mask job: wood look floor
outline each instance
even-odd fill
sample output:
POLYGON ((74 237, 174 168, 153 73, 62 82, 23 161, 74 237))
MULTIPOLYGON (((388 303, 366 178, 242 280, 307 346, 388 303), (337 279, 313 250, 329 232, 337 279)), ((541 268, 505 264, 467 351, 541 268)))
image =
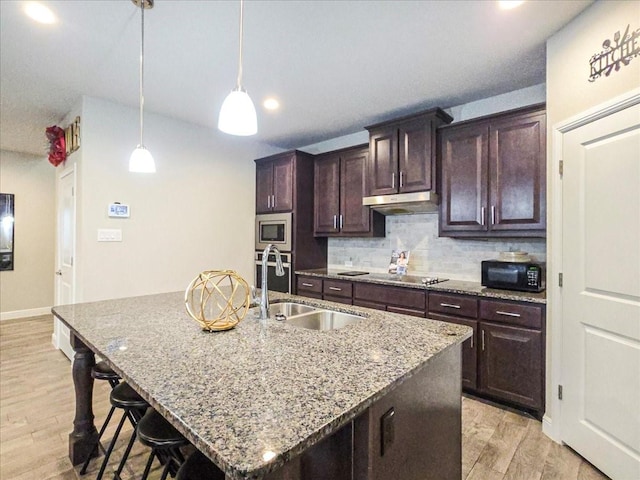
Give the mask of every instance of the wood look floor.
MULTIPOLYGON (((102 457, 92 461, 88 474, 81 477, 68 460, 68 435, 71 430, 75 407, 70 363, 62 353, 54 349, 51 344, 53 321, 51 315, 0 322, 0 480, 94 479, 102 457)), ((608 478, 597 470, 569 448, 556 444, 542 433, 539 421, 468 398, 463 398, 463 480, 592 480, 608 478)), ((109 409, 109 388, 108 383, 97 381, 94 390, 94 410, 98 429, 109 409)), ((137 441, 122 479, 139 478, 149 451, 137 441)), ((104 478, 111 480, 118 461, 131 432, 129 424, 121 437, 104 478)), ((107 440, 112 437, 117 422, 113 421, 106 435, 107 440)), ((149 479, 159 479, 159 468, 155 468, 149 479)))

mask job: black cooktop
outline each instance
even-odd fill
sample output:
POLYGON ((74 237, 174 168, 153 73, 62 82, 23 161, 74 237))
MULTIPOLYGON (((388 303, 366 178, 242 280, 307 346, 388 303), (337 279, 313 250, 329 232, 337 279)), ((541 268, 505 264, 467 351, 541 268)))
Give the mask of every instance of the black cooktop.
POLYGON ((365 275, 369 274, 369 272, 361 271, 348 271, 344 272, 340 272, 336 274, 338 275, 349 276, 356 276, 365 275))

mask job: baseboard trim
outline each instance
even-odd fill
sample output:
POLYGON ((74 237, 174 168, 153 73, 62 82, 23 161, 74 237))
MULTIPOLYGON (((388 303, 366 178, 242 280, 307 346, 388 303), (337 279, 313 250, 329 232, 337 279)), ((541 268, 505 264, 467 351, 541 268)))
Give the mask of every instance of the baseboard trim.
POLYGON ((542 432, 548 437, 555 442, 561 444, 563 443, 559 437, 558 433, 555 429, 555 427, 552 423, 552 419, 545 415, 542 420, 542 432))
POLYGON ((43 307, 31 309, 20 310, 0 313, 0 321, 18 319, 50 314, 52 306, 47 307, 43 307))

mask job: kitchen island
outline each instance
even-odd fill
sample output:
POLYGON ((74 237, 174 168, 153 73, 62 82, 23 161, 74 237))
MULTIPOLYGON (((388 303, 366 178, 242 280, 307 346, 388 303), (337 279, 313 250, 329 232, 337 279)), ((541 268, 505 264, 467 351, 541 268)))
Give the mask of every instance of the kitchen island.
POLYGON ((414 479, 459 479, 461 470, 460 385, 460 344, 472 334, 468 327, 273 292, 269 295, 273 302, 285 300, 362 315, 362 319, 342 329, 322 332, 293 326, 273 319, 259 321, 257 309, 251 309, 243 321, 230 332, 206 333, 185 313, 183 292, 54 307, 53 314, 70 327, 76 355, 72 373, 76 390, 76 415, 68 452, 74 465, 85 459, 96 433, 91 408, 93 383, 90 374, 97 353, 137 391, 231 479, 311 479, 320 478, 378 480, 393 478, 414 479))

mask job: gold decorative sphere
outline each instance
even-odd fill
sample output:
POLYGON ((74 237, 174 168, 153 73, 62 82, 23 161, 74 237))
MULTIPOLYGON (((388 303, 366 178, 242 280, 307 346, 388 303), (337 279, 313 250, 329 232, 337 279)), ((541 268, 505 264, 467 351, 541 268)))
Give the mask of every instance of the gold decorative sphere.
POLYGON ((214 271, 216 270, 202 272, 190 283, 185 292, 185 304, 188 314, 201 325, 204 331, 219 331, 232 329, 245 317, 250 305, 250 289, 248 283, 233 270, 214 271))

